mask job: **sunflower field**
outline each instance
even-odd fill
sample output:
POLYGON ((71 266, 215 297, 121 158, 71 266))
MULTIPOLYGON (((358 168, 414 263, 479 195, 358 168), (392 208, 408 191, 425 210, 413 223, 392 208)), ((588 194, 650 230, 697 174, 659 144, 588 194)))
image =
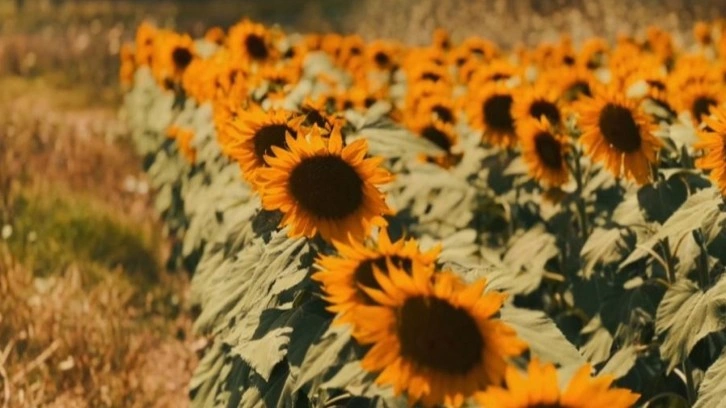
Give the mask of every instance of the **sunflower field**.
POLYGON ((445 30, 436 30, 427 46, 411 46, 387 40, 366 41, 357 35, 287 33, 246 19, 226 30, 212 27, 201 39, 143 23, 121 53, 121 79, 126 91, 124 112, 156 196, 155 203, 176 246, 171 260, 191 271, 196 333, 209 340, 189 388, 193 407, 357 407, 440 406, 609 408, 635 406, 712 408, 726 405, 726 22, 697 23, 690 44, 679 46, 669 33, 652 26, 640 37, 573 39, 505 50, 478 36, 454 43, 445 30))

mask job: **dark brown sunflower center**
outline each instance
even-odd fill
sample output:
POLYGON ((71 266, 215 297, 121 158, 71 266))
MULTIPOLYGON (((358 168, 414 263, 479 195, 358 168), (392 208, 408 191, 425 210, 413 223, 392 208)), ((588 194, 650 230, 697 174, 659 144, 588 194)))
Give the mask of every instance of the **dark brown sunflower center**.
POLYGON ((441 79, 440 75, 437 74, 432 72, 425 72, 422 76, 421 78, 424 80, 428 80, 434 82, 436 82, 440 80, 441 79))
POLYGON ((629 153, 637 151, 641 145, 640 129, 633 116, 630 110, 624 107, 612 104, 607 104, 600 112, 598 124, 601 132, 608 143, 620 152, 629 153))
POLYGON ((294 138, 295 134, 295 131, 289 127, 283 124, 274 124, 264 126, 256 132, 253 139, 255 154, 260 161, 264 161, 264 156, 267 155, 274 156, 272 149, 273 146, 284 148, 286 147, 285 135, 288 131, 294 138))
POLYGON ((483 112, 485 123, 491 130, 510 133, 514 131, 514 122, 511 113, 512 99, 511 95, 494 95, 485 101, 483 105, 483 112))
POLYGON ((662 81, 658 80, 646 80, 647 85, 651 86, 650 87, 660 91, 664 91, 666 90, 666 86, 662 81))
POLYGON ((535 136, 535 149, 540 160, 545 166, 551 169, 561 169, 563 164, 562 149, 560 142, 547 132, 541 132, 535 136))
POLYGON ((264 60, 269 56, 269 52, 266 44, 263 38, 255 34, 251 34, 246 37, 245 42, 245 46, 249 55, 254 59, 259 60, 264 60))
POLYGON ((468 373, 482 361, 482 352, 484 341, 477 324, 473 317, 465 310, 452 305, 447 301, 435 297, 417 296, 406 300, 398 312, 397 333, 401 346, 401 355, 420 366, 448 374, 459 375, 464 375, 468 373))
POLYGON ((574 100, 578 99, 578 98, 583 95, 588 97, 592 97, 592 93, 590 85, 585 81, 577 81, 568 88, 566 92, 569 96, 569 100, 574 100))
POLYGON ((702 96, 695 99, 692 106, 692 112, 697 121, 701 123, 703 116, 708 116, 710 108, 717 105, 717 101, 712 98, 706 96, 702 96))
POLYGON ((574 57, 570 55, 565 55, 567 56, 563 57, 563 64, 570 66, 574 65, 576 61, 574 57))
POLYGON ((303 109, 303 113, 305 114, 305 124, 309 126, 316 125, 320 128, 324 128, 329 124, 325 118, 318 110, 314 109, 303 109))
MULTIPOLYGON (((354 279, 356 283, 362 286, 373 289, 380 290, 381 286, 375 278, 373 266, 377 267, 381 272, 388 273, 387 262, 387 258, 394 265, 410 274, 412 269, 412 262, 410 258, 405 258, 395 255, 390 257, 384 256, 372 259, 365 260, 359 264, 354 273, 354 279)), ((366 292, 358 287, 357 290, 359 297, 367 304, 378 304, 366 292)))
POLYGON ((510 78, 510 75, 505 73, 496 73, 492 75, 490 79, 495 82, 497 81, 501 81, 506 80, 510 78))
POLYGON ((435 144, 442 149, 448 152, 451 147, 451 142, 445 133, 433 126, 429 125, 430 126, 425 127, 421 132, 422 137, 426 139, 435 144))
POLYGON ((289 191, 303 209, 316 217, 327 219, 340 220, 354 213, 362 207, 364 199, 363 181, 354 168, 339 156, 328 155, 308 157, 301 162, 292 170, 289 179, 289 191))
POLYGON ((442 121, 448 123, 453 123, 454 119, 453 112, 449 108, 439 105, 435 105, 432 110, 435 115, 442 121))
POLYGON ((172 60, 176 68, 180 70, 183 70, 191 63, 193 56, 190 50, 186 48, 182 47, 176 47, 172 52, 172 60))
POLYGON ((556 124, 560 122, 561 118, 560 112, 558 107, 554 103, 544 100, 535 100, 530 107, 529 113, 533 118, 539 119, 543 116, 545 116, 551 124, 556 124))
POLYGON ((384 52, 379 52, 376 52, 374 56, 374 60, 377 65, 382 68, 387 67, 390 63, 391 62, 390 57, 384 52))

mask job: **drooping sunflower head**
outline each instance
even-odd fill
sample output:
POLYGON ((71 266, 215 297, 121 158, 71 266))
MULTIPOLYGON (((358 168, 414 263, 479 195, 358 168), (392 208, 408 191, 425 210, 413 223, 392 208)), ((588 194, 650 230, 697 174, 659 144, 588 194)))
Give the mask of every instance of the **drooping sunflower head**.
POLYGON ((499 384, 502 380, 508 359, 523 352, 527 346, 516 335, 515 331, 495 317, 504 302, 505 295, 493 292, 482 293, 487 283, 483 280, 467 285, 452 273, 445 271, 433 275, 424 268, 414 264, 411 274, 389 264, 387 275, 375 269, 373 273, 381 289, 365 288, 366 292, 381 306, 360 306, 353 317, 354 335, 360 343, 373 345, 362 361, 363 368, 372 372, 379 372, 376 382, 382 385, 392 385, 396 395, 405 392, 413 404, 416 400, 427 406, 442 404, 449 406, 460 406, 467 397, 491 384, 499 384))
POLYGON ((618 178, 622 176, 642 184, 649 180, 651 171, 651 164, 656 162, 658 153, 661 143, 652 133, 652 125, 645 114, 640 110, 635 101, 627 99, 621 94, 612 91, 600 92, 593 98, 589 98, 578 104, 577 108, 579 115, 579 126, 583 133, 579 138, 585 150, 593 160, 601 163, 618 178))
POLYGON ((614 378, 608 374, 595 378, 590 377, 591 368, 589 364, 584 365, 578 370, 563 391, 558 384, 557 371, 552 363, 543 364, 534 358, 527 367, 527 377, 523 376, 513 365, 506 368, 506 389, 499 386, 493 386, 475 395, 475 400, 484 407, 491 408, 630 408, 637 402, 639 395, 627 389, 611 388, 614 378))
POLYGON ((726 196, 726 108, 722 106, 712 111, 713 116, 705 118, 706 129, 700 131, 698 134, 700 140, 694 144, 694 149, 705 149, 705 154, 696 161, 696 167, 710 172, 709 177, 717 187, 721 190, 722 194, 726 196))
POLYGON ((230 28, 227 41, 227 45, 235 57, 239 57, 247 61, 263 62, 276 59, 278 53, 273 43, 271 34, 264 25, 245 19, 230 28))
POLYGON ((513 93, 511 89, 504 84, 498 83, 491 83, 479 89, 476 94, 472 94, 467 106, 467 110, 470 124, 474 129, 481 130, 483 139, 491 144, 495 146, 508 147, 513 145, 516 141, 515 124, 512 112, 513 98, 513 93))
POLYGON ((273 147, 283 149, 287 148, 287 136, 297 137, 297 130, 290 122, 290 113, 283 110, 274 110, 266 112, 254 105, 251 109, 238 112, 236 117, 231 120, 220 135, 220 142, 223 152, 238 162, 247 180, 253 180, 254 173, 259 169, 267 166, 265 156, 274 156, 276 153, 273 147))
POLYGON ((526 119, 518 124, 519 143, 521 148, 523 159, 527 163, 530 173, 534 179, 548 186, 556 187, 565 184, 569 177, 566 160, 568 149, 567 139, 544 117, 540 120, 530 118, 526 119))
POLYGON ((387 274, 389 263, 409 274, 413 273, 413 264, 425 267, 430 271, 440 251, 438 247, 425 252, 420 251, 416 239, 402 239, 392 242, 385 228, 381 228, 376 239, 365 242, 355 239, 351 240, 348 244, 341 242, 334 242, 338 255, 326 255, 318 257, 317 264, 319 271, 314 274, 312 279, 321 283, 326 299, 330 304, 329 311, 337 313, 336 322, 341 323, 351 322, 351 314, 358 305, 377 305, 378 303, 366 293, 365 288, 381 289, 374 275, 374 267, 382 273, 387 274))
POLYGON ((294 138, 288 133, 286 137, 288 151, 273 145, 272 154, 264 157, 269 167, 260 168, 256 179, 261 190, 262 206, 268 210, 279 210, 284 214, 281 225, 289 227, 288 233, 292 237, 312 237, 319 233, 322 239, 344 241, 350 236, 357 239, 365 237, 374 225, 385 225, 384 215, 391 213, 378 186, 391 180, 391 174, 381 166, 382 158, 366 158, 367 142, 361 138, 344 147, 339 128, 334 128, 329 138, 324 138, 317 126, 308 133, 294 138))

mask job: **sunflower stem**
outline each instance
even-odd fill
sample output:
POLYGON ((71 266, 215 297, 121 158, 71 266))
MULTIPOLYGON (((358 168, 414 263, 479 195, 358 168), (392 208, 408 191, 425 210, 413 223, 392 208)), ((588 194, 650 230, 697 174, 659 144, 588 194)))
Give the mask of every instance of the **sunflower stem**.
POLYGON ((682 364, 682 368, 684 375, 686 379, 686 385, 687 397, 690 407, 695 403, 696 397, 695 383, 693 378, 690 361, 687 357, 682 364))
POLYGON ((586 206, 583 195, 583 190, 584 188, 582 167, 580 161, 581 155, 579 150, 575 149, 576 153, 574 156, 574 163, 573 170, 577 186, 576 195, 577 193, 576 203, 580 225, 580 231, 583 241, 587 239, 589 232, 589 225, 587 217, 586 206))

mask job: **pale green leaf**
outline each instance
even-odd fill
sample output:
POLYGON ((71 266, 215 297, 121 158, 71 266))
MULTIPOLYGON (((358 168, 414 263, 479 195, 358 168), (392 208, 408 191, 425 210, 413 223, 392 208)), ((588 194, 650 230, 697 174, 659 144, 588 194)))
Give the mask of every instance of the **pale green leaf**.
POLYGON ((521 309, 510 306, 506 306, 501 309, 501 319, 515 330, 520 338, 529 344, 531 353, 542 361, 556 363, 564 366, 573 365, 583 365, 585 361, 576 348, 566 338, 556 325, 544 312, 536 310, 521 309))
POLYGON ((698 390, 698 398, 693 408, 721 408, 726 407, 726 350, 724 350, 720 356, 707 370, 698 390))

